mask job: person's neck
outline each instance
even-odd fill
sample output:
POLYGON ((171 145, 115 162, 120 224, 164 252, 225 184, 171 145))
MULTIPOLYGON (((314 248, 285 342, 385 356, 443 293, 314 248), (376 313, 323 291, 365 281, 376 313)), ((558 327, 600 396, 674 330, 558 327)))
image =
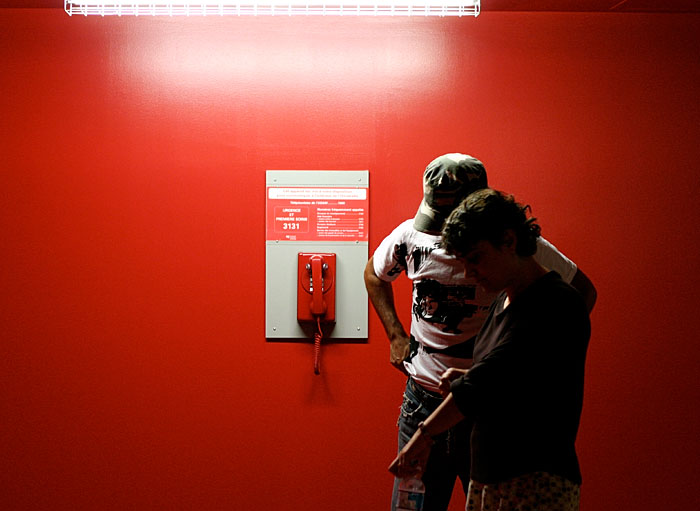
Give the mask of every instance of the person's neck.
POLYGON ((532 257, 528 257, 521 263, 512 283, 507 286, 505 290, 507 295, 507 299, 505 304, 506 308, 515 298, 536 281, 543 276, 548 273, 548 270, 542 266, 532 257))

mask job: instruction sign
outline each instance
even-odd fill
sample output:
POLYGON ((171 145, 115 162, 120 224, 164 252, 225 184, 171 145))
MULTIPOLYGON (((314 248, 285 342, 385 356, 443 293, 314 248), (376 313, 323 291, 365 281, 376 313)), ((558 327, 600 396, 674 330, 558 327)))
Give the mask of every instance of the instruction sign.
POLYGON ((313 187, 267 186, 267 215, 266 240, 271 241, 277 240, 290 241, 368 241, 367 222, 368 200, 368 188, 313 187))

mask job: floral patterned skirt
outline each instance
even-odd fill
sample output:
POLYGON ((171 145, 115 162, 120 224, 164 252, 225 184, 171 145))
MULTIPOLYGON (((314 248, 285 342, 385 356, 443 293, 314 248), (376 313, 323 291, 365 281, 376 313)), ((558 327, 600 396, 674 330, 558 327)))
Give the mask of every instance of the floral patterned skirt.
POLYGON ((535 473, 526 474, 504 482, 492 484, 484 484, 471 480, 467 497, 466 511, 579 511, 580 486, 560 476, 542 472, 535 473))

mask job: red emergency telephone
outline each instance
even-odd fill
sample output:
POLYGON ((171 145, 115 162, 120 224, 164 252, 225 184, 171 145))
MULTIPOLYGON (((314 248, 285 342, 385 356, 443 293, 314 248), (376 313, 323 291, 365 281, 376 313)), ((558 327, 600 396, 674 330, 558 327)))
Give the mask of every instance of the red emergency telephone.
POLYGON ((315 374, 320 374, 320 346, 323 335, 322 324, 327 326, 335 324, 335 287, 336 265, 336 253, 298 253, 297 321, 303 325, 311 325, 317 329, 314 335, 314 347, 315 355, 314 370, 315 374))

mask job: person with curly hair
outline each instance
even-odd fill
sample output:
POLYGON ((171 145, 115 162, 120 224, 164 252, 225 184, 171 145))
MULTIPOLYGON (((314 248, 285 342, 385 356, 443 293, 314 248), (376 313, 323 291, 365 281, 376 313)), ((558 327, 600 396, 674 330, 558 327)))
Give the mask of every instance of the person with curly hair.
POLYGON ((472 366, 467 370, 450 370, 441 375, 440 387, 446 397, 431 415, 421 423, 389 468, 396 477, 420 476, 429 464, 428 460, 436 438, 445 431, 466 420, 473 422, 471 437, 471 478, 467 492, 467 511, 499 510, 504 511, 575 511, 579 509, 581 475, 575 445, 583 402, 584 369, 590 330, 588 310, 583 297, 557 273, 544 267, 534 257, 541 228, 527 213, 529 208, 516 202, 512 196, 490 189, 483 189, 468 196, 448 217, 442 230, 442 245, 445 251, 463 262, 466 276, 473 279, 484 289, 498 294, 475 341, 472 366))

